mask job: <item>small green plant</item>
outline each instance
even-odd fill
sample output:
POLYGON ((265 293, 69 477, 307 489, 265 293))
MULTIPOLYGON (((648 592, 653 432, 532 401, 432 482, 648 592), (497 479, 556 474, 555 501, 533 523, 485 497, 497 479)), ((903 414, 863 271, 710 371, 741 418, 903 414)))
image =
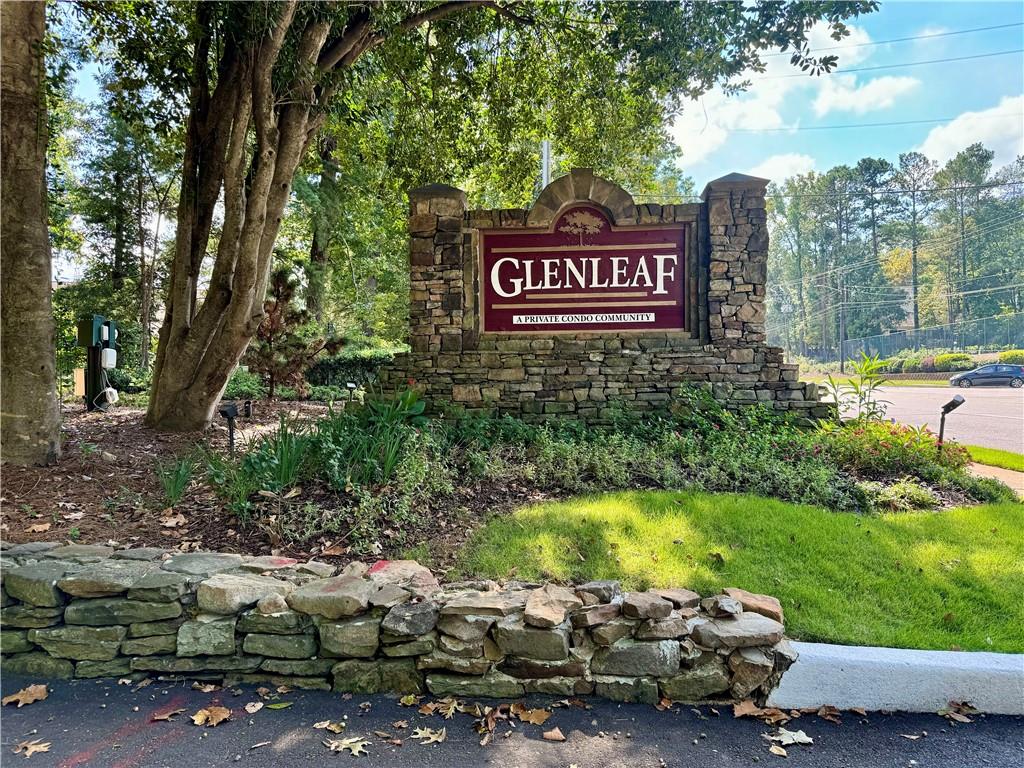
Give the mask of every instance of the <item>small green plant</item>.
POLYGON ((931 490, 908 478, 903 478, 895 483, 881 488, 875 497, 875 503, 877 507, 891 511, 910 511, 924 509, 932 509, 938 506, 939 500, 931 490))
POLYGON ((295 485, 306 460, 309 446, 309 439, 304 429, 294 420, 290 420, 282 413, 277 431, 261 437, 252 451, 247 454, 242 464, 243 470, 262 483, 260 490, 269 490, 276 493, 295 485))
POLYGON ((81 534, 79 529, 76 527, 74 527, 69 530, 68 535, 69 539, 73 541, 79 540, 81 534))
POLYGON ((870 357, 861 351, 861 359, 857 361, 850 361, 853 369, 853 376, 848 383, 837 382, 830 373, 824 388, 832 396, 841 414, 854 411, 856 419, 868 421, 879 421, 884 419, 889 401, 879 399, 879 390, 887 381, 882 373, 887 364, 876 355, 870 357))
POLYGON ((164 493, 164 499, 166 506, 172 507, 180 502, 191 483, 196 464, 195 460, 191 457, 168 462, 158 462, 156 466, 156 472, 164 493))
POLYGON ((95 454, 99 451, 99 446, 93 443, 83 442, 81 445, 81 451, 83 455, 88 456, 95 454))

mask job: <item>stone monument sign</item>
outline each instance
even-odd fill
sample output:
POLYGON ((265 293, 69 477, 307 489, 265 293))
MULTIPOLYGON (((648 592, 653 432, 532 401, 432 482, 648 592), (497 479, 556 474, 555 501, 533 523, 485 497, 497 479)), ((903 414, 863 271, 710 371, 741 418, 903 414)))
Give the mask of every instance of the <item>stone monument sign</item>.
POLYGON ((445 185, 430 185, 410 191, 410 351, 381 372, 385 386, 413 379, 431 403, 456 402, 468 408, 510 412, 535 421, 557 414, 601 422, 613 403, 644 410, 667 405, 681 386, 704 385, 728 407, 757 402, 810 417, 825 416, 830 407, 819 402, 815 385, 798 382, 797 367, 783 362, 782 349, 765 344, 764 310, 768 238, 765 208, 766 180, 734 173, 708 184, 699 203, 675 205, 637 204, 625 190, 585 169, 576 169, 547 186, 530 209, 467 210, 466 193, 445 185))

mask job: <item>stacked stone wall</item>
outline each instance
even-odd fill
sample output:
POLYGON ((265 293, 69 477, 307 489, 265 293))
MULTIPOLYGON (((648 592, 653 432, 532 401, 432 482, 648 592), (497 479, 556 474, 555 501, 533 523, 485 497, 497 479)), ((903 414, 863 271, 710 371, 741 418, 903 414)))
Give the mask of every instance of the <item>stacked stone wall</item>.
POLYGON ((781 348, 766 345, 764 305, 766 287, 768 238, 765 207, 765 180, 733 174, 708 185, 699 204, 678 205, 636 204, 626 192, 585 169, 576 169, 548 186, 531 209, 468 210, 464 192, 441 184, 423 187, 410 192, 410 352, 382 371, 383 385, 395 388, 412 379, 431 403, 455 402, 469 409, 514 413, 535 421, 557 414, 599 422, 607 418, 612 404, 643 410, 662 408, 685 386, 702 385, 729 408, 758 403, 811 418, 830 416, 831 407, 820 402, 815 384, 799 382, 797 365, 785 364, 781 348), (617 226, 684 222, 690 224, 686 331, 534 334, 480 333, 478 260, 481 230, 548 227, 564 207, 583 202, 600 206, 617 226))
POLYGON ((357 561, 340 570, 322 562, 210 553, 170 553, 155 549, 113 550, 105 546, 38 544, 17 545, 2 550, 0 664, 4 673, 63 678, 129 677, 194 678, 234 684, 250 682, 357 693, 392 692, 514 697, 530 693, 600 696, 619 701, 655 702, 661 697, 688 702, 753 698, 762 702, 796 656, 783 636, 782 609, 774 598, 732 589, 706 599, 684 588, 623 593, 616 581, 592 582, 575 587, 541 584, 477 582, 441 585, 427 569, 412 561, 381 561, 369 567, 357 561))

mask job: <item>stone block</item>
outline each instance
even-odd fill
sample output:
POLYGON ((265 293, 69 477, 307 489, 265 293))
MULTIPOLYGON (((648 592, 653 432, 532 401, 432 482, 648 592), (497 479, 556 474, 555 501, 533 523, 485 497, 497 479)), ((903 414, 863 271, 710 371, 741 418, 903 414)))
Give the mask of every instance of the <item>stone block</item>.
POLYGON ((133 583, 127 592, 127 599, 154 602, 173 602, 192 590, 196 579, 185 574, 160 570, 153 570, 142 576, 133 583))
POLYGON ((45 650, 52 656, 65 659, 105 661, 113 659, 118 655, 121 642, 127 634, 127 628, 122 626, 101 627, 79 626, 64 626, 31 630, 29 636, 31 641, 45 650))
POLYGON ((287 597, 288 604, 295 610, 309 614, 322 616, 329 619, 338 619, 356 615, 365 611, 368 607, 371 596, 379 589, 371 582, 362 578, 342 575, 337 577, 317 581, 301 586, 287 597))
POLYGON ((675 701, 689 703, 694 703, 717 694, 722 694, 730 689, 730 675, 721 657, 715 656, 709 662, 691 669, 681 671, 660 681, 660 687, 662 695, 675 701))
POLYGON ((90 598, 112 596, 124 593, 137 581, 148 573, 158 568, 155 563, 143 561, 125 560, 110 560, 91 565, 67 575, 59 580, 57 585, 64 592, 75 597, 90 598))
POLYGON ((368 661, 348 660, 336 663, 331 671, 333 678, 333 690, 340 692, 368 694, 375 693, 392 692, 406 694, 423 692, 423 677, 411 659, 393 659, 368 661))
POLYGON ((122 677, 131 674, 130 659, 122 657, 109 660, 88 660, 78 661, 75 665, 74 677, 81 678, 122 677))
POLYGON ((212 614, 198 614, 194 620, 184 622, 179 629, 177 635, 177 656, 182 657, 230 655, 236 652, 235 634, 236 618, 212 614))
POLYGON ((175 654, 177 649, 177 634, 165 634, 134 638, 124 640, 121 645, 121 653, 127 656, 142 656, 168 654, 175 654))
POLYGON ((20 600, 31 605, 42 607, 54 607, 64 605, 65 597, 57 587, 57 582, 68 573, 79 569, 81 567, 70 563, 55 561, 49 562, 45 561, 6 570, 3 575, 4 588, 10 597, 20 600))
POLYGON ((99 626, 148 622, 177 618, 183 612, 179 602, 148 602, 116 597, 106 598, 78 599, 71 602, 64 611, 64 619, 66 623, 99 626))
POLYGON ((476 616, 468 615, 442 615, 437 624, 437 629, 442 632, 465 641, 477 641, 482 639, 496 620, 496 616, 476 616))
POLYGON ((29 652, 34 649, 34 644, 27 639, 27 630, 4 630, 0 632, 0 653, 5 654, 9 654, 29 652))
POLYGON ((599 648, 595 653, 590 667, 594 674, 639 677, 643 676, 662 677, 674 674, 679 668, 679 643, 670 640, 652 641, 639 641, 622 639, 612 645, 599 648))
POLYGON ((569 640, 569 628, 567 623, 556 627, 543 629, 527 625, 521 615, 512 615, 500 620, 494 627, 493 634, 495 641, 505 655, 525 657, 542 660, 558 661, 568 658, 569 640))
POLYGON ((249 634, 244 637, 242 648, 245 653, 283 659, 305 659, 316 655, 317 649, 317 642, 313 636, 304 634, 294 635, 270 634, 249 634))
POLYGON ((242 565, 243 559, 240 555, 202 552, 203 553, 187 553, 176 555, 163 562, 161 566, 163 570, 207 578, 213 574, 238 568, 242 565))
POLYGON ((218 573, 200 583, 197 590, 198 607, 204 612, 225 615, 233 615, 245 608, 253 606, 262 598, 270 594, 287 595, 295 589, 294 584, 271 577, 252 574, 218 573))
POLYGON ((593 679, 596 695, 614 701, 626 703, 634 703, 655 704, 659 701, 657 681, 649 677, 621 677, 617 676, 595 675, 593 679))
POLYGON ((497 671, 492 671, 480 676, 466 676, 431 673, 426 676, 426 688, 434 695, 445 695, 496 698, 510 698, 524 695, 524 687, 521 681, 497 671))
POLYGON ((328 656, 362 658, 374 656, 380 642, 380 625, 382 620, 378 617, 366 616, 335 622, 322 621, 319 626, 320 641, 322 654, 328 656))
POLYGON ((782 640, 784 628, 782 624, 757 613, 745 611, 737 617, 715 619, 696 626, 692 632, 693 639, 700 645, 715 649, 728 649, 768 645, 772 645, 782 640))
POLYGON ((68 679, 74 675, 74 665, 71 661, 55 658, 44 652, 21 653, 2 657, 0 661, 0 669, 6 674, 45 678, 68 679))

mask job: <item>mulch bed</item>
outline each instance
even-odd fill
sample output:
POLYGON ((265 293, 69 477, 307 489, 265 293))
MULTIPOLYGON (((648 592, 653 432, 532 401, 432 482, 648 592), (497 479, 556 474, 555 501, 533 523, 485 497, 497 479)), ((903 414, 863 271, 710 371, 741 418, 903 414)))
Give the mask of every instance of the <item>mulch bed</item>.
MULTIPOLYGON (((0 531, 5 542, 49 541, 130 546, 151 546, 185 550, 214 550, 256 555, 271 554, 344 561, 357 557, 343 535, 333 538, 319 536, 301 542, 281 537, 275 514, 281 515, 278 503, 285 507, 313 503, 330 513, 347 514, 345 497, 324 487, 304 488, 300 496, 283 502, 261 499, 250 523, 244 526, 202 482, 194 482, 183 500, 171 510, 163 506, 164 494, 155 471, 158 462, 170 462, 202 446, 226 454, 228 450, 227 427, 219 416, 206 433, 158 433, 144 425, 142 409, 119 407, 106 413, 88 412, 80 405, 64 407, 63 457, 57 466, 47 468, 3 466, 0 531), (163 522, 180 514, 185 522, 169 528, 163 522)), ((491 515, 508 511, 524 503, 554 498, 527 487, 473 485, 434 502, 429 510, 421 510, 415 530, 384 530, 379 546, 361 555, 372 560, 418 544, 428 545, 434 567, 447 567, 470 534, 491 515)), ((258 402, 254 419, 237 421, 236 444, 241 451, 252 437, 277 427, 281 415, 311 421, 327 410, 322 403, 258 402)))

